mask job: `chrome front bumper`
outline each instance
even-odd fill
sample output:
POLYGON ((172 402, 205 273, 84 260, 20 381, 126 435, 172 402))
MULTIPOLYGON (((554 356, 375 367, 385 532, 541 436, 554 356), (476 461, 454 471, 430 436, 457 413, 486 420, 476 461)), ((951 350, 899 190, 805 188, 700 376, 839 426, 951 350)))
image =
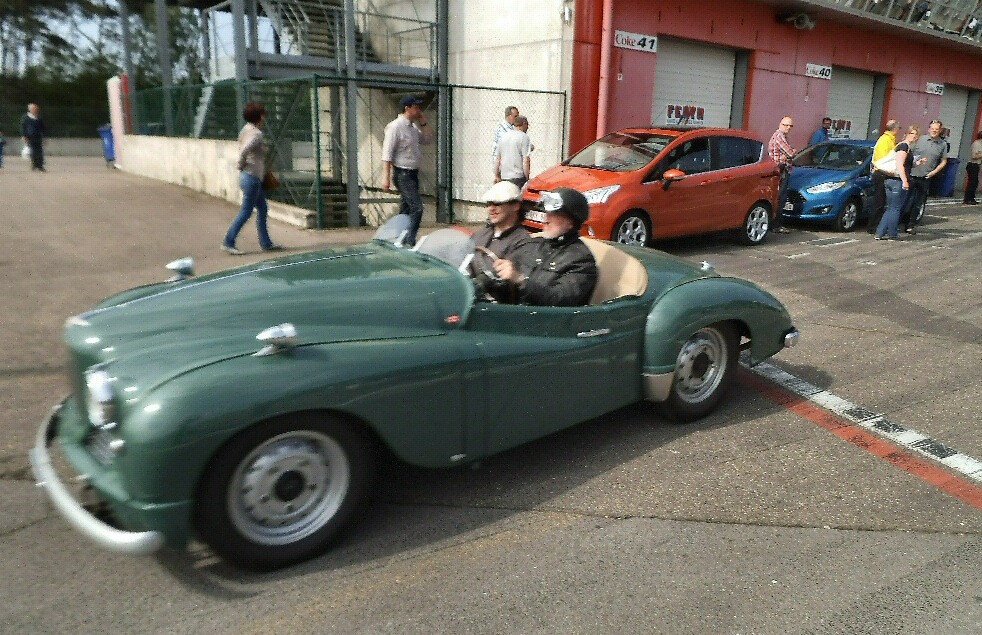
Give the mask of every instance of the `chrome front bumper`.
POLYGON ((42 423, 37 434, 35 447, 28 453, 33 473, 39 487, 42 487, 56 510, 78 531, 104 548, 119 553, 130 555, 149 555, 160 549, 164 543, 164 535, 159 531, 133 532, 118 529, 100 520, 82 506, 60 480, 52 465, 48 447, 54 438, 55 428, 62 405, 58 404, 42 423))

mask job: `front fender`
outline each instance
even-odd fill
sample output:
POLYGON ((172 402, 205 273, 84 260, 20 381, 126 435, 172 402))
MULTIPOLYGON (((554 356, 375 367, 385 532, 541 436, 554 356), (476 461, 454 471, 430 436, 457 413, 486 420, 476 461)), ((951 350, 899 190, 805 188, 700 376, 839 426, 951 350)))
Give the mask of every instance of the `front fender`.
POLYGON ((242 356, 214 364, 168 381, 145 396, 130 418, 120 425, 127 445, 118 458, 116 469, 125 477, 127 490, 136 498, 158 502, 183 500, 192 497, 199 477, 215 452, 237 433, 260 422, 296 412, 327 411, 353 417, 371 429, 397 456, 408 462, 429 467, 452 465, 451 457, 468 453, 474 441, 468 438, 472 414, 466 406, 467 395, 475 392, 480 378, 477 372, 476 349, 464 338, 451 335, 398 340, 368 341, 302 347, 267 357, 242 356))
POLYGON ((654 303, 646 322, 644 361, 644 373, 659 374, 673 372, 679 350, 692 333, 704 326, 725 321, 731 321, 742 325, 737 328, 751 339, 751 362, 756 364, 780 351, 784 345, 784 337, 793 327, 790 317, 783 305, 772 295, 748 281, 726 277, 709 277, 690 281, 669 290, 654 303))

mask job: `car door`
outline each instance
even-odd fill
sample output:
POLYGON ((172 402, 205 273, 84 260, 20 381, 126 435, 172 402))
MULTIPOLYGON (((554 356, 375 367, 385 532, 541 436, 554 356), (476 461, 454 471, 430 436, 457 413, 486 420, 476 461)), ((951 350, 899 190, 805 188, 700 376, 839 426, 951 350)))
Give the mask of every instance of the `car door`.
POLYGON ((495 453, 635 402, 641 399, 641 354, 648 301, 633 297, 602 305, 579 307, 544 307, 483 303, 476 304, 468 319, 467 330, 472 333, 485 365, 486 379, 486 452, 495 453))
POLYGON ((720 186, 717 191, 719 204, 716 210, 717 229, 738 228, 742 226, 748 212, 754 203, 762 199, 770 200, 769 183, 773 180, 776 169, 771 169, 769 165, 761 163, 763 152, 763 142, 742 137, 721 135, 712 139, 713 160, 719 171, 720 186))
POLYGON ((713 225, 713 212, 719 184, 712 169, 709 137, 699 136, 680 141, 667 152, 644 181, 646 205, 653 222, 653 237, 660 238, 700 233, 711 229, 713 225), (686 176, 668 183, 664 181, 664 173, 673 169, 683 171, 686 176))

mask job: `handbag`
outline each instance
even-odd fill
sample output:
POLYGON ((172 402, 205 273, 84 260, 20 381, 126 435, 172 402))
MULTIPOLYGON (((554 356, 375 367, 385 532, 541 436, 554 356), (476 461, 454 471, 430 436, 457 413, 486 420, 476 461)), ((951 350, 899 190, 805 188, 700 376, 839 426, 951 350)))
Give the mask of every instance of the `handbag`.
POLYGON ((268 192, 277 189, 280 185, 279 179, 277 177, 274 172, 270 170, 265 173, 262 184, 264 191, 268 192))
POLYGON ((899 177, 900 173, 897 164, 897 151, 895 147, 885 156, 878 160, 873 162, 875 169, 888 175, 888 176, 899 177))

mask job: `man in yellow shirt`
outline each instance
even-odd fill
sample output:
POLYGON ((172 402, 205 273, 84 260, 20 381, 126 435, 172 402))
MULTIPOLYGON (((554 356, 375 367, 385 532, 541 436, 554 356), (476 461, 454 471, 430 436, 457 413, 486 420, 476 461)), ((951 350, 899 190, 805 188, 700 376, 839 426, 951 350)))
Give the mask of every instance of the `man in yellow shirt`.
MULTIPOLYGON (((884 184, 886 176, 882 171, 874 169, 872 176, 873 194, 871 208, 867 217, 867 233, 874 233, 885 211, 886 197, 884 184)), ((872 159, 874 163, 888 155, 898 144, 897 136, 902 126, 898 121, 892 119, 887 122, 884 131, 875 145, 872 159)))

